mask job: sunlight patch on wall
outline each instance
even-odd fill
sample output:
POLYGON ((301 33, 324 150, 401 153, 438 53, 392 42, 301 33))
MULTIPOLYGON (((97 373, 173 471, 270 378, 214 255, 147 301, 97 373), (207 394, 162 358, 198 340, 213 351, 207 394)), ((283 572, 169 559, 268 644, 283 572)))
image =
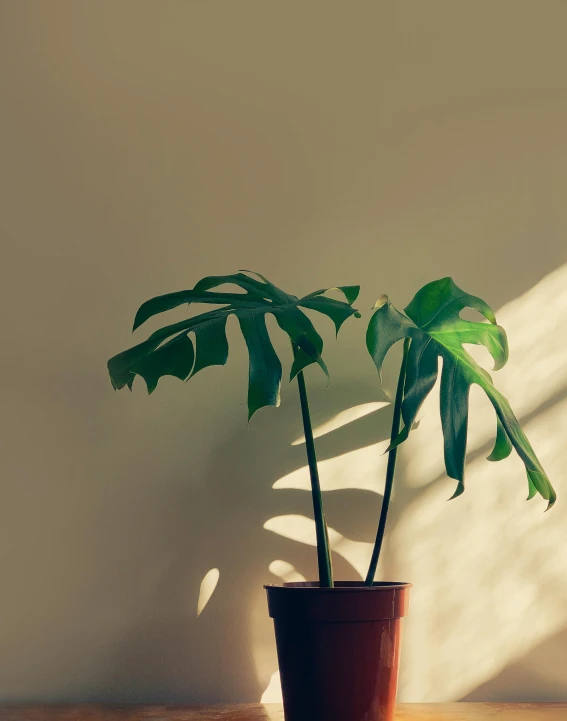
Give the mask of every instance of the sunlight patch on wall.
POLYGON ((201 582, 197 607, 197 617, 199 617, 210 600, 217 586, 220 576, 220 572, 218 568, 211 568, 205 575, 201 582))
POLYGON ((297 571, 291 563, 278 559, 270 563, 269 567, 269 571, 285 583, 298 582, 306 581, 305 577, 297 571))
POLYGON ((562 507, 567 486, 562 482, 567 464, 567 449, 564 440, 567 411, 567 351, 562 325, 567 312, 567 266, 561 267, 528 292, 497 311, 497 319, 508 331, 511 358, 507 366, 493 375, 496 384, 509 399, 552 482, 558 490, 558 504, 547 514, 544 503, 539 496, 526 503, 528 487, 523 465, 515 453, 497 464, 486 461, 495 431, 494 409, 475 386, 471 395, 466 492, 447 504, 455 485, 444 473, 438 406, 435 397, 427 401, 419 431, 413 433, 400 456, 407 469, 399 481, 414 489, 414 496, 391 533, 392 562, 397 574, 413 582, 411 612, 406 621, 406 653, 403 657, 399 697, 406 701, 441 701, 461 698, 517 661, 567 626, 567 557, 564 552, 566 533, 562 507))
POLYGON ((260 703, 282 703, 283 701, 280 676, 279 670, 276 670, 271 676, 269 683, 267 687, 261 696, 260 703))
MULTIPOLYGON (((384 453, 388 446, 387 440, 319 462, 320 487, 324 491, 351 489, 366 490, 378 494, 382 494, 384 489, 384 482, 387 459, 384 453)), ((307 464, 281 478, 273 484, 273 489, 296 489, 310 491, 310 478, 307 464)))
MULTIPOLYGON (((354 406, 339 413, 329 420, 313 429, 313 437, 317 438, 325 435, 365 416, 389 405, 388 401, 382 402, 373 402, 354 406)), ((302 436, 291 443, 293 447, 305 443, 305 437, 302 436)))
MULTIPOLYGON (((410 614, 406 620, 406 648, 400 685, 400 697, 407 701, 453 700, 462 697, 567 625, 567 557, 564 551, 566 535, 560 487, 558 504, 548 513, 544 513, 545 503, 538 498, 526 503, 527 483, 521 462, 514 457, 492 465, 481 456, 468 464, 466 480, 467 489, 461 497, 446 503, 453 482, 444 480, 423 490, 406 510, 393 532, 390 547, 397 573, 413 582, 410 614)), ((558 445, 558 436, 567 411, 563 402, 526 425, 526 430, 552 480, 560 483, 567 463, 567 451, 558 445)))
MULTIPOLYGON (((477 386, 471 387, 468 450, 464 495, 448 503, 456 484, 445 475, 437 385, 420 412, 420 426, 400 450, 393 511, 386 537, 386 566, 390 579, 404 579, 413 583, 409 614, 405 622, 399 699, 410 702, 456 701, 518 662, 539 645, 567 628, 567 556, 564 552, 566 536, 563 508, 567 487, 564 480, 567 458, 565 435, 567 411, 567 349, 562 325, 567 314, 567 264, 543 279, 539 284, 495 313, 508 334, 511 358, 507 366, 492 375, 496 385, 509 400, 558 493, 558 504, 547 514, 541 497, 525 502, 528 489, 524 466, 515 453, 500 463, 487 462, 496 430, 494 409, 477 386)), ((384 442, 337 456, 320 463, 323 490, 363 489, 381 493, 385 470, 384 442)), ((315 546, 315 528, 312 520, 295 514, 272 517, 263 528, 300 543, 315 546)), ((331 547, 364 577, 373 544, 352 541, 335 529, 329 529, 331 547)), ((272 488, 310 490, 308 468, 300 468, 278 480, 272 488)), ((263 677, 268 697, 277 697, 277 676, 269 670, 263 677)), ((470 350, 478 358, 477 347, 470 350)))
MULTIPOLYGON (((265 522, 263 528, 284 537, 311 546, 316 546, 316 537, 315 524, 312 519, 299 515, 280 515, 272 518, 265 522)), ((347 538, 329 526, 328 532, 331 549, 346 560, 355 570, 360 578, 364 578, 367 571, 373 548, 373 543, 355 541, 347 538)))

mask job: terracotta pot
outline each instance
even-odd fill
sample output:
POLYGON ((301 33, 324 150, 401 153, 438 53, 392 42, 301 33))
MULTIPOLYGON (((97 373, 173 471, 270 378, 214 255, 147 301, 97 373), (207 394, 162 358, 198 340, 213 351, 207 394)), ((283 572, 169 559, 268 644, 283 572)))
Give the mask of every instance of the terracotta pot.
POLYGON ((287 583, 282 586, 266 585, 269 611, 274 623, 286 721, 393 721, 397 685, 402 617, 406 615, 411 583, 378 583, 368 588, 360 582, 337 582, 334 588, 319 588, 318 583, 287 583))

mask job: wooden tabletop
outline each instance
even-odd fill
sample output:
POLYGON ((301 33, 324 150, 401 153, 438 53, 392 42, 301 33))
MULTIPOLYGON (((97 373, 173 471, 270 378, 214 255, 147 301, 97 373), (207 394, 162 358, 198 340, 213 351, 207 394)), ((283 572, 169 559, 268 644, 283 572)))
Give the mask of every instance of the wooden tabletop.
MULTIPOLYGON (((0 706, 0 720, 5 721, 284 721, 282 706, 274 704, 239 705, 196 707, 164 706, 102 706, 94 705, 72 706, 0 706)), ((555 704, 449 703, 445 704, 400 704, 395 721, 567 721, 567 703, 555 704)))

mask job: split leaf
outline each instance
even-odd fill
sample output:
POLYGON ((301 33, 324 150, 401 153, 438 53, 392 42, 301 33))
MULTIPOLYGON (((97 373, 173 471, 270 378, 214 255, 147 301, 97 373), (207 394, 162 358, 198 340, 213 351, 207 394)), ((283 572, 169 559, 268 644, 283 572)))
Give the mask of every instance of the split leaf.
POLYGON ((482 388, 493 405, 497 418, 496 443, 488 460, 497 461, 506 458, 513 447, 524 463, 528 477, 529 498, 538 493, 548 502, 548 509, 555 502, 556 494, 535 453, 505 397, 495 388, 489 373, 474 360, 463 344, 482 344, 490 353, 494 361, 494 370, 500 369, 508 360, 508 345, 504 329, 497 324, 493 311, 483 300, 460 289, 451 278, 444 278, 428 284, 421 289, 402 313, 394 307, 386 296, 382 296, 370 321, 367 332, 367 347, 380 374, 385 356, 396 342, 406 337, 411 339, 407 362, 407 369, 401 410, 404 426, 390 446, 395 447, 407 439, 421 406, 435 384, 438 376, 438 359, 443 358, 440 393, 440 408, 444 445, 444 457, 447 474, 458 482, 454 497, 463 493, 470 386, 476 384, 482 388), (472 322, 459 317, 464 308, 471 308, 482 314, 488 322, 472 322))
POLYGON ((229 275, 209 276, 198 282, 194 288, 156 297, 142 304, 135 317, 134 331, 153 316, 185 304, 200 303, 217 305, 221 307, 164 327, 151 334, 148 339, 110 359, 107 366, 114 389, 131 388, 136 375, 143 377, 151 394, 162 376, 169 375, 185 380, 207 367, 226 364, 229 351, 225 325, 229 315, 236 315, 249 353, 248 409, 250 418, 260 407, 279 405, 282 367, 267 330, 266 315, 272 314, 280 327, 288 336, 295 350, 290 379, 311 363, 317 363, 328 377, 327 367, 322 358, 323 340, 310 319, 302 309, 314 310, 327 316, 334 322, 337 333, 346 318, 361 315, 351 306, 358 296, 359 286, 346 286, 330 289, 339 291, 346 297, 346 302, 326 296, 327 290, 320 290, 301 298, 287 293, 274 285, 262 275, 246 271, 229 275), (238 292, 226 292, 218 289, 226 285, 236 286, 238 292))

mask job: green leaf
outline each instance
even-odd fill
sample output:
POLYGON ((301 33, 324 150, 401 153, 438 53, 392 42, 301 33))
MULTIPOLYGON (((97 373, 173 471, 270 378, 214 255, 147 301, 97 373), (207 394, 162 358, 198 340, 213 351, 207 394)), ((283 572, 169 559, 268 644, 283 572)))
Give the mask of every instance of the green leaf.
POLYGON ((205 324, 196 328, 195 333, 196 348, 195 357, 195 361, 191 375, 191 377, 204 368, 216 365, 222 365, 226 364, 229 350, 228 343, 226 336, 226 324, 228 315, 224 314, 216 318, 211 319, 210 323, 205 324))
POLYGON ((513 447, 523 461, 527 471, 530 498, 536 492, 548 501, 548 509, 555 502, 555 492, 508 402, 494 386, 490 374, 477 363, 462 344, 482 344, 494 358, 494 370, 501 368, 508 360, 508 346, 504 329, 497 325, 493 311, 483 300, 460 289, 450 277, 427 284, 421 289, 402 313, 394 308, 385 295, 379 300, 367 331, 367 347, 380 374, 385 355, 396 342, 406 337, 411 338, 402 406, 403 428, 391 445, 391 449, 406 440, 423 402, 433 387, 437 378, 439 357, 443 362, 440 395, 440 407, 444 444, 445 465, 448 475, 458 481, 455 497, 463 492, 468 418, 468 401, 470 386, 474 383, 483 389, 493 405, 497 416, 497 439, 489 460, 496 461, 506 458, 513 447), (472 308, 485 316, 489 323, 481 323, 464 320, 459 314, 465 308, 472 308))
POLYGON ((154 390, 160 377, 167 374, 185 378, 193 376, 205 367, 226 364, 229 349, 226 334, 226 322, 229 315, 236 315, 247 344, 250 361, 248 402, 249 418, 257 410, 265 405, 278 405, 281 376, 281 364, 272 345, 266 326, 265 316, 269 313, 273 314, 280 328, 287 334, 294 348, 294 360, 291 372, 291 378, 308 365, 316 362, 328 377, 328 370, 322 357, 323 341, 312 322, 299 306, 310 307, 331 317, 337 328, 351 315, 360 315, 351 305, 358 293, 358 286, 345 286, 338 288, 349 302, 338 301, 324 296, 325 290, 320 290, 303 300, 280 289, 260 274, 255 273, 254 278, 242 271, 235 274, 208 276, 200 280, 194 288, 156 297, 144 303, 137 312, 134 324, 135 329, 151 317, 184 304, 201 303, 217 305, 221 307, 164 327, 151 334, 148 339, 110 359, 107 365, 114 389, 131 388, 136 373, 145 378, 150 391, 154 390), (226 292, 219 288, 225 285, 235 286, 239 292, 226 292), (186 336, 189 332, 195 335, 194 341, 186 336), (168 339, 182 335, 185 340, 168 339), (173 357, 176 352, 182 354, 179 359, 173 357), (186 373, 190 353, 191 365, 186 373))
POLYGON ((193 303, 202 303, 222 305, 226 305, 227 309, 238 308, 248 308, 253 307, 260 302, 265 302, 256 299, 252 302, 246 294, 214 293, 203 292, 192 290, 185 290, 156 297, 145 302, 139 309, 136 314, 133 329, 134 331, 152 316, 175 308, 181 305, 193 303))
POLYGON ((152 393, 157 386, 159 379, 167 374, 185 380, 189 375, 193 365, 194 357, 193 344, 184 333, 168 341, 156 350, 148 354, 132 366, 132 371, 143 377, 147 385, 148 393, 152 393))
POLYGON ((320 296, 318 297, 305 297, 299 300, 298 305, 313 310, 317 311, 326 315, 334 322, 337 334, 345 321, 352 316, 360 317, 360 314, 347 303, 330 298, 320 296))
POLYGON ((529 497, 533 497, 533 487, 544 499, 548 500, 548 509, 552 507, 556 500, 556 493, 544 470, 511 408, 506 398, 493 386, 488 377, 483 383, 479 383, 491 401, 499 419, 512 445, 522 460, 526 468, 528 479, 529 497))
POLYGON ((116 355, 108 361, 108 369, 112 385, 117 390, 127 386, 131 388, 135 373, 133 369, 135 365, 169 338, 183 331, 187 332, 198 328, 202 325, 213 322, 219 317, 227 315, 221 310, 199 315, 164 327, 152 333, 147 340, 131 348, 116 355))
POLYGON ((278 301, 286 305, 297 301, 297 297, 287 293, 273 284, 263 275, 254 271, 245 271, 255 275, 261 280, 266 292, 269 298, 275 301, 278 301))
POLYGON ((212 288, 217 288, 222 285, 231 284, 236 284, 248 293, 256 298, 261 298, 268 299, 269 297, 265 283, 259 281, 246 275, 242 271, 235 274, 216 276, 209 276, 202 279, 195 285, 193 291, 206 291, 212 288))
POLYGON ((499 418, 497 416, 497 429, 495 443, 494 447, 491 453, 486 459, 490 461, 497 461, 502 460, 508 457, 512 451, 513 447, 499 418))
POLYGON ((373 359, 381 378, 383 361, 393 345, 411 334, 414 325, 390 303, 388 296, 383 295, 376 305, 377 309, 371 318, 366 332, 366 342, 368 350, 373 359))
POLYGON ((251 313, 241 313, 238 318, 249 352, 249 384, 248 397, 249 419, 259 409, 265 406, 279 406, 282 369, 281 364, 272 344, 266 327, 265 316, 251 313))
POLYGON ((322 369, 329 381, 328 369, 321 356, 323 348, 323 341, 309 318, 298 309, 290 306, 282 309, 274 310, 273 314, 281 329, 285 331, 291 339, 294 350, 294 359, 290 374, 290 382, 303 369, 315 361, 322 369))
POLYGON ((446 355, 443 362, 440 395, 441 395, 440 406, 442 428, 444 439, 444 454, 447 473, 451 478, 458 480, 458 486, 454 498, 464 491, 464 472, 468 424, 469 393, 470 384, 465 375, 461 373, 458 362, 446 355))
POLYGON ((419 411, 425 399, 434 386, 438 376, 438 355, 435 345, 430 338, 423 336, 412 340, 408 354, 406 369, 405 396, 402 405, 402 417, 404 426, 394 445, 397 445, 407 439, 410 431, 414 426, 419 411))
POLYGON ((480 298, 469 294, 457 287, 450 276, 427 284, 418 291, 411 302, 405 309, 407 316, 413 320, 417 326, 423 328, 433 322, 439 323, 441 318, 452 318, 462 310, 467 307, 477 310, 488 319, 491 323, 496 324, 496 317, 488 304, 480 298))
POLYGON ((337 290, 343 293, 347 301, 351 306, 356 300, 360 292, 360 285, 355 285, 353 286, 340 286, 328 290, 337 290))
POLYGON ((358 297, 360 290, 360 285, 355 285, 353 286, 343 286, 335 287, 327 289, 321 289, 305 296, 304 295, 304 299, 316 297, 322 295, 327 292, 334 291, 338 291, 342 293, 345 297, 347 301, 350 305, 355 302, 358 297))

